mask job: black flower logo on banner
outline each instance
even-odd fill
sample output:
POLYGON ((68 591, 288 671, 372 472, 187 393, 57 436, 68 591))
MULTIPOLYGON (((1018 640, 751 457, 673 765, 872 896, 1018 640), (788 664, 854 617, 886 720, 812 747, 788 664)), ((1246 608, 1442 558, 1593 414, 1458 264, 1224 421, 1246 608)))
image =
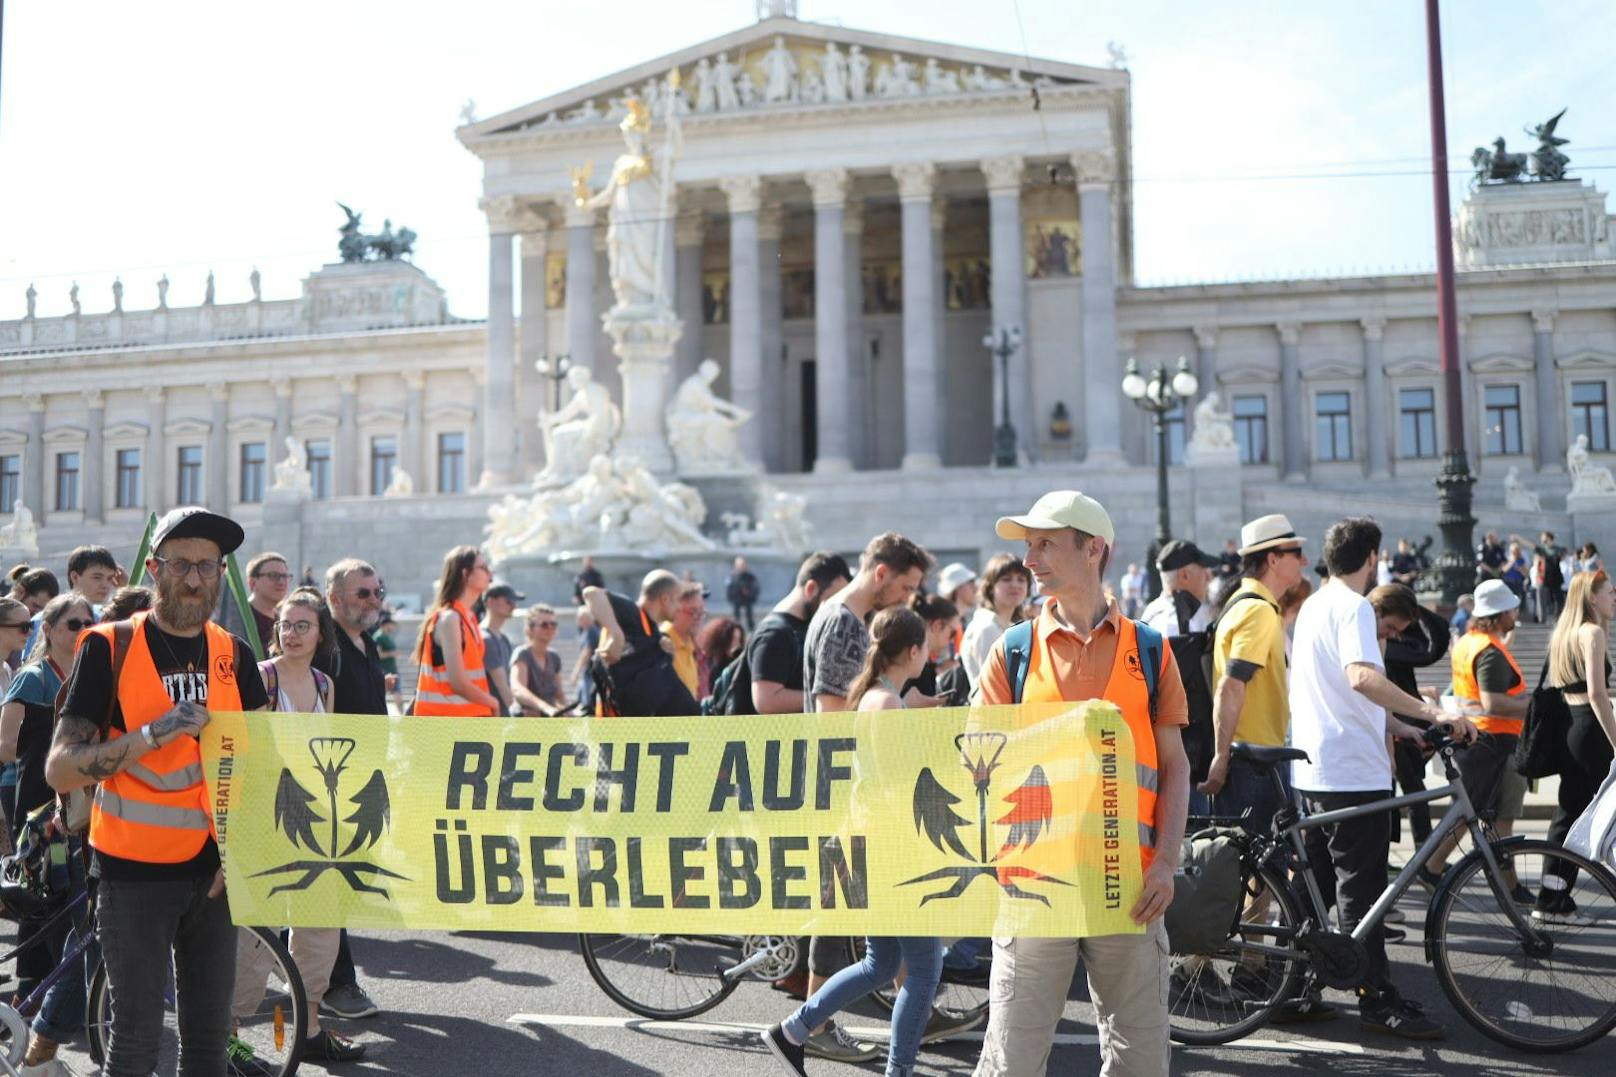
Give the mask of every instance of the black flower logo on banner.
POLYGON ((348 761, 357 744, 353 739, 342 737, 316 737, 307 742, 316 771, 323 781, 326 805, 316 805, 319 798, 307 790, 286 766, 281 772, 275 798, 275 824, 295 848, 306 849, 318 858, 297 860, 254 874, 254 878, 302 872, 301 877, 276 885, 269 894, 306 889, 329 870, 339 872, 353 890, 388 896, 387 891, 360 878, 365 874, 402 879, 406 877, 370 862, 347 860, 355 854, 373 848, 390 822, 390 804, 385 778, 380 768, 374 771, 364 786, 346 800, 354 809, 344 817, 338 807, 339 792, 348 761), (320 815, 320 806, 328 808, 328 815, 320 815), (349 833, 345 844, 342 837, 345 826, 349 833), (329 824, 328 838, 323 824, 329 824))
POLYGON ((1011 808, 991 824, 1007 829, 998 850, 990 852, 989 788, 1009 738, 1003 733, 962 733, 954 739, 964 768, 971 777, 977 804, 975 853, 966 846, 972 822, 954 809, 963 800, 948 789, 927 766, 921 770, 914 789, 913 804, 915 825, 941 853, 950 853, 967 863, 946 867, 904 881, 900 886, 953 879, 951 887, 923 896, 921 906, 933 899, 960 897, 979 876, 993 877, 1009 897, 1049 902, 1046 896, 1022 889, 1018 881, 1071 885, 1026 867, 1003 864, 999 861, 1019 849, 1029 849, 1046 833, 1052 817, 1052 800, 1049 782, 1042 766, 1033 765, 1022 782, 1002 798, 1011 808))

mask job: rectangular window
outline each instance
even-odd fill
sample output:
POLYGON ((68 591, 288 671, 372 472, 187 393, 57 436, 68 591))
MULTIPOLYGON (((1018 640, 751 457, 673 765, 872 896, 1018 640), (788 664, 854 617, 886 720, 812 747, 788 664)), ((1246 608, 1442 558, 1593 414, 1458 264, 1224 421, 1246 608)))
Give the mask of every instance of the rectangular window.
POLYGON ((1185 404, 1181 401, 1163 415, 1163 420, 1167 442, 1167 461, 1170 466, 1182 465, 1185 446, 1185 404))
POLYGON ((264 500, 267 459, 267 448, 264 442, 254 441, 241 443, 239 454, 239 479, 240 501, 244 503, 256 503, 264 500))
POLYGON ((1315 397, 1316 411, 1316 459, 1320 461, 1342 461, 1352 459, 1352 448, 1350 418, 1350 395, 1343 391, 1319 392, 1315 397))
POLYGON ((21 498, 21 456, 16 454, 0 455, 0 512, 10 513, 15 502, 21 498))
MULTIPOLYGON (((1609 439, 1606 383, 1602 381, 1576 382, 1571 385, 1572 433, 1573 440, 1578 434, 1587 435, 1590 451, 1604 452, 1609 450, 1609 439)), ((0 497, 0 506, 11 503, 0 497)))
POLYGON ((1263 395, 1236 395, 1232 400, 1235 434, 1242 464, 1261 464, 1268 462, 1267 429, 1267 397, 1263 395))
POLYGON ((1520 391, 1517 385, 1492 385, 1486 387, 1484 393, 1484 427, 1486 434, 1486 452, 1490 455, 1518 455, 1522 453, 1522 429, 1520 391))
POLYGON ((465 481, 465 435, 460 432, 438 434, 438 467, 438 493, 463 493, 465 481))
POLYGON ((183 446, 178 449, 177 497, 179 505, 197 505, 202 503, 204 499, 202 468, 203 464, 203 449, 199 446, 183 446))
POLYGON ((332 461, 332 452, 331 441, 324 439, 306 441, 305 447, 311 483, 312 497, 316 499, 329 499, 331 495, 332 461))
POLYGON ((56 499, 55 506, 57 511, 76 511, 80 508, 79 487, 81 460, 80 452, 60 452, 56 456, 56 499))
POLYGON ((1430 388, 1402 389, 1399 394, 1401 455, 1406 458, 1420 458, 1435 457, 1437 453, 1436 443, 1434 390, 1430 388))
POLYGON ((141 504, 141 454, 139 449, 120 449, 115 454, 116 485, 115 504, 116 508, 138 508, 141 504))
POLYGON ((384 494, 392 482, 397 465, 398 451, 397 437, 389 436, 378 436, 371 439, 371 495, 378 496, 384 494))

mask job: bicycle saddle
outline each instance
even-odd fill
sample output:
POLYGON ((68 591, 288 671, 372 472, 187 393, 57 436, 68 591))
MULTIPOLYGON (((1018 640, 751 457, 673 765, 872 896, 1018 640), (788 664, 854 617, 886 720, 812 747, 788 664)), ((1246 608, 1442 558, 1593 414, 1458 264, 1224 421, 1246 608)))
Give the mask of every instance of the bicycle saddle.
POLYGON ((1272 766, 1284 762, 1296 760, 1308 760, 1309 756, 1303 750, 1286 746, 1260 746, 1237 742, 1232 745, 1232 758, 1260 766, 1272 766))

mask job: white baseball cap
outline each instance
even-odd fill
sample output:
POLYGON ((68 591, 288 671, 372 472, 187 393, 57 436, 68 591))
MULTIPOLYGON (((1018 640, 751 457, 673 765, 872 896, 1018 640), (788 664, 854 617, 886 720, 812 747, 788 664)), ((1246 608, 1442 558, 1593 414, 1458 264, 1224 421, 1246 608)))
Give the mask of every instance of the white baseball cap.
POLYGON ((1025 515, 1000 517, 996 523, 995 532, 1000 538, 1013 541, 1024 539, 1028 530, 1054 530, 1071 528, 1103 538, 1109 544, 1115 544, 1114 524, 1104 508, 1097 500, 1073 489, 1047 493, 1038 499, 1025 515))
POLYGON ((1521 600, 1502 579, 1494 579, 1485 581, 1475 588, 1473 617, 1489 617, 1517 609, 1521 604, 1521 600))
POLYGON ((975 571, 960 562, 953 562, 943 567, 938 574, 937 590, 938 594, 946 598, 951 596, 959 588, 975 579, 976 575, 975 571))

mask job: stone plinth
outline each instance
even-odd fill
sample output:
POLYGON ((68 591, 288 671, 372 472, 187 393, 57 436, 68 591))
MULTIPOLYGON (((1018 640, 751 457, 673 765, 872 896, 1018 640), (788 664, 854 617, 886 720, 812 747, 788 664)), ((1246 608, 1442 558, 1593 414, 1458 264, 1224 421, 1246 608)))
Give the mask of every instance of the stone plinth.
POLYGON ((620 360, 623 423, 616 450, 620 454, 633 454, 657 476, 671 476, 675 464, 667 439, 665 416, 673 351, 683 331, 683 322, 666 306, 614 307, 601 319, 620 360))
POLYGON ((445 292, 434 280, 411 263, 400 261, 327 264, 304 280, 305 313, 310 331, 331 332, 442 323, 447 317, 445 292))
MULTIPOLYGON (((753 610, 758 617, 793 588, 801 557, 758 550, 715 550, 652 556, 624 553, 594 554, 594 566, 604 576, 608 589, 632 597, 637 596, 642 578, 653 569, 665 568, 682 575, 687 570, 708 589, 707 608, 712 615, 727 615, 730 609, 724 597, 724 586, 736 556, 746 556, 750 570, 759 578, 761 597, 753 610)), ((566 553, 554 555, 519 555, 501 561, 497 573, 535 601, 541 596, 555 604, 566 605, 571 599, 573 583, 581 564, 581 554, 566 553)))
POLYGON ((1469 267, 1532 264, 1610 259, 1614 255, 1603 193, 1592 185, 1576 179, 1554 182, 1530 182, 1482 185, 1468 195, 1457 214, 1454 236, 1458 264, 1469 267))

